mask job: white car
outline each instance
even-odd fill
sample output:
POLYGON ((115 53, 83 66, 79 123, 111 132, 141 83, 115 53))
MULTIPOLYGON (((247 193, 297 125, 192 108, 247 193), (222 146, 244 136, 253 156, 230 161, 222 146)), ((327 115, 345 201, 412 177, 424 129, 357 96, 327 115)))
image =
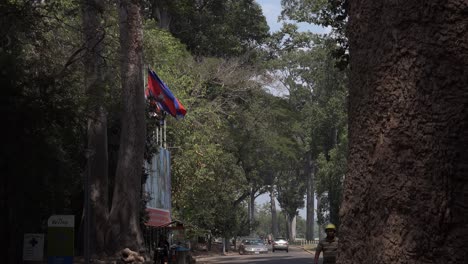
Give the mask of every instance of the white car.
POLYGON ((287 253, 289 250, 289 246, 288 241, 284 238, 275 238, 272 245, 272 252, 274 252, 276 250, 285 250, 287 253))
POLYGON ((243 239, 239 247, 239 253, 240 255, 247 254, 264 254, 268 253, 268 247, 264 244, 263 240, 254 238, 243 239))

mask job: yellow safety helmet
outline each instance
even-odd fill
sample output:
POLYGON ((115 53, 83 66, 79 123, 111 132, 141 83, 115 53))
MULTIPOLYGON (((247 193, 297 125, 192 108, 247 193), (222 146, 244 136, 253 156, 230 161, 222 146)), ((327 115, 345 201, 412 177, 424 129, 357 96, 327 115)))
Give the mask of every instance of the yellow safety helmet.
POLYGON ((325 230, 332 229, 332 230, 336 230, 336 226, 333 224, 330 223, 326 225, 325 230))

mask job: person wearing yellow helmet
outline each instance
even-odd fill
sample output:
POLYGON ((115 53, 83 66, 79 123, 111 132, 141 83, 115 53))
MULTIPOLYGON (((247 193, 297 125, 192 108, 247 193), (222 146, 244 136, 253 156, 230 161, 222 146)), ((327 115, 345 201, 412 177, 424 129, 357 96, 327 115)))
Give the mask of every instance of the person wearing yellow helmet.
POLYGON ((334 224, 330 223, 326 225, 325 230, 326 234, 326 238, 320 241, 316 249, 314 264, 318 264, 320 253, 323 252, 323 264, 335 264, 336 262, 336 256, 338 248, 338 239, 335 235, 336 231, 336 227, 334 224))

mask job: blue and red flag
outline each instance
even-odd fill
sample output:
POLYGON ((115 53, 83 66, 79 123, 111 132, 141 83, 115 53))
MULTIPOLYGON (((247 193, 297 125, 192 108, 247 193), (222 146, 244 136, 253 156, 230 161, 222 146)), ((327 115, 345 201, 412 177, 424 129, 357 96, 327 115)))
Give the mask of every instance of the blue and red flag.
POLYGON ((148 88, 146 92, 147 97, 155 100, 160 108, 168 113, 174 117, 184 117, 186 113, 186 109, 185 108, 164 83, 157 75, 154 71, 148 69, 148 88))

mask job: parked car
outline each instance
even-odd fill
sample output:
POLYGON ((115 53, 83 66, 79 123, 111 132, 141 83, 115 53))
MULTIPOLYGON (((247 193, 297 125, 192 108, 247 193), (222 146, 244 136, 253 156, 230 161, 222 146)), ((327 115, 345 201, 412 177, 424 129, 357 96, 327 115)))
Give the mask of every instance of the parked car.
POLYGON ((272 252, 274 252, 276 250, 285 250, 287 253, 289 250, 289 245, 287 239, 283 238, 279 237, 281 238, 275 238, 272 245, 272 252))
POLYGON ((247 238, 242 240, 239 246, 239 253, 240 255, 245 254, 264 254, 268 253, 268 248, 265 244, 263 240, 258 238, 247 238))

